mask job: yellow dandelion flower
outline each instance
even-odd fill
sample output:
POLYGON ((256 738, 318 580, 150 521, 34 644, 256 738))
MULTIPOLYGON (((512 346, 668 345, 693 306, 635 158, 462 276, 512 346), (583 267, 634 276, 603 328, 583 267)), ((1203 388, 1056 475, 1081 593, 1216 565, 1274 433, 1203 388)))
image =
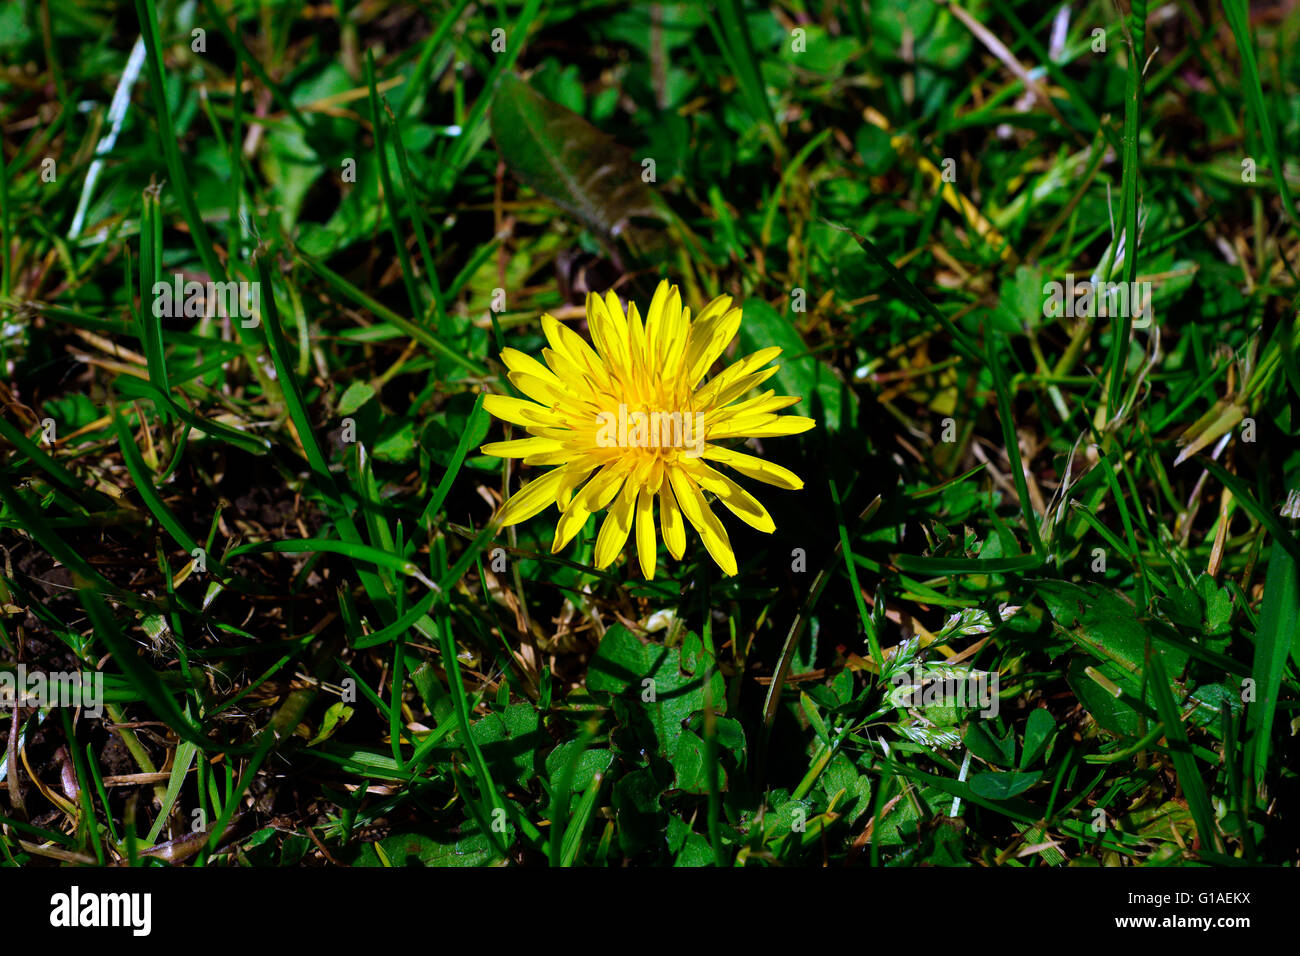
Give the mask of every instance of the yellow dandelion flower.
POLYGON ((693 320, 676 287, 664 281, 657 287, 644 322, 634 302, 629 302, 626 314, 614 293, 587 296, 587 320, 595 347, 548 314, 540 319, 550 347, 543 349, 544 363, 509 347, 500 354, 512 383, 532 401, 499 395, 486 395, 484 406, 493 416, 524 428, 530 437, 486 444, 480 449, 485 455, 523 459, 524 464, 557 467, 527 484, 504 504, 497 517, 504 527, 527 520, 554 503, 560 510, 551 553, 564 549, 593 513, 609 508, 596 540, 595 567, 604 569, 621 553, 634 525, 639 564, 646 579, 654 577, 657 551, 655 511, 667 550, 680 561, 686 545, 685 522, 695 528, 712 558, 727 576, 736 574, 737 562, 726 531, 705 494, 711 494, 742 521, 768 534, 776 527, 765 507, 731 478, 708 463, 724 464, 745 477, 794 491, 804 487, 800 478, 783 467, 715 443, 720 440, 794 435, 815 427, 812 418, 775 414, 801 400, 767 391, 753 398, 742 398, 779 370, 769 364, 782 350, 769 347, 746 356, 705 382, 706 374, 737 333, 743 312, 726 295, 713 299, 693 320))

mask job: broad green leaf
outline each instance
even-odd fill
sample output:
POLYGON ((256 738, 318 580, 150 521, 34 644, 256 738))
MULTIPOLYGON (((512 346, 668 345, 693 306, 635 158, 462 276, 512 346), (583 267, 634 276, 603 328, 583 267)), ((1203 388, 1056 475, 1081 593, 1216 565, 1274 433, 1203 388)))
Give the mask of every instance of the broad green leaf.
MULTIPOLYGON (((704 707, 704 680, 702 674, 691 675, 681 672, 679 649, 643 643, 623 626, 617 624, 606 632, 589 666, 588 688, 593 694, 620 697, 643 709, 655 736, 656 752, 665 758, 674 753, 686 719, 704 707)), ((719 714, 725 702, 725 684, 721 673, 714 672, 712 680, 712 698, 719 714)))
POLYGON ((983 771, 972 774, 969 781, 971 789, 976 795, 993 800, 1005 800, 1020 794, 1038 782, 1042 775, 1041 771, 1025 772, 1018 771, 1006 772, 997 772, 983 771))
POLYGON ((408 419, 401 419, 393 426, 391 431, 379 440, 374 449, 374 458, 378 460, 396 463, 404 462, 410 459, 413 453, 415 445, 414 424, 408 419))
POLYGON ((668 833, 669 848, 676 853, 674 865, 680 867, 704 867, 713 862, 713 852, 707 838, 691 829, 689 824, 678 817, 672 817, 669 822, 668 833))
POLYGON ((705 755, 705 742, 691 730, 684 730, 679 737, 672 761, 676 776, 676 788, 690 793, 703 794, 708 792, 707 770, 705 755))
POLYGON ((972 721, 968 728, 964 737, 964 742, 969 750, 977 757, 988 762, 1004 766, 1011 766, 1014 761, 1015 744, 1013 735, 1009 734, 1000 741, 984 723, 972 721))
POLYGON ((1025 769, 1034 763, 1046 749, 1055 728, 1055 720, 1046 708, 1036 708, 1030 712, 1026 724, 1023 748, 1020 763, 1020 769, 1025 769))
POLYGON ((343 725, 351 719, 354 709, 340 701, 331 705, 326 712, 319 731, 307 745, 313 746, 328 739, 343 725))
MULTIPOLYGON (((1063 581, 1041 581, 1037 587, 1056 623, 1077 643, 1102 660, 1114 662, 1134 674, 1142 672, 1148 642, 1156 638, 1138 618, 1138 609, 1123 596, 1100 585, 1079 585, 1063 581)), ((1180 672, 1187 660, 1187 653, 1162 645, 1155 650, 1165 658, 1168 671, 1175 675, 1180 672)))
POLYGON ((643 164, 628 151, 577 114, 544 98, 516 76, 504 75, 501 80, 491 112, 491 131, 499 152, 514 174, 526 185, 557 204, 611 247, 637 217, 658 217, 657 198, 643 178, 643 164))
MULTIPOLYGON (((1088 666, 1084 659, 1077 659, 1072 662, 1067 675, 1067 682, 1084 708, 1102 728, 1114 734, 1122 736, 1134 736, 1138 734, 1140 724, 1137 712, 1125 699, 1117 697, 1087 674, 1088 666)), ((1116 665, 1110 664, 1097 669, 1106 678, 1117 684, 1124 680, 1124 672, 1116 665)))
POLYGON ((471 732, 491 770, 494 779, 500 781, 508 778, 523 786, 534 774, 534 762, 537 748, 550 741, 539 729, 540 715, 529 702, 510 705, 503 713, 490 713, 473 724, 471 732))
POLYGON ((659 804, 660 787, 650 769, 644 768, 632 772, 620 778, 612 789, 611 802, 616 814, 619 844, 624 853, 631 857, 655 841, 662 840, 662 811, 659 804))
POLYGON ((752 299, 744 303, 744 319, 740 326, 738 356, 772 346, 779 346, 784 351, 773 361, 780 369, 766 388, 775 388, 778 394, 801 397, 801 403, 788 409, 787 413, 812 417, 830 433, 838 432, 843 427, 852 427, 856 420, 857 396, 825 363, 811 354, 789 317, 782 316, 768 303, 760 299, 752 299))
POLYGON ((490 841, 471 820, 462 825, 458 833, 434 836, 415 832, 394 834, 377 843, 363 844, 351 865, 359 867, 467 867, 488 865, 495 855, 490 841))
POLYGON ((346 389, 339 401, 338 414, 343 416, 350 415, 369 401, 375 395, 375 389, 367 382, 355 382, 346 389))
MULTIPOLYGON (((571 792, 584 792, 591 783, 594 776, 604 770, 610 761, 610 751, 600 748, 591 748, 583 751, 578 757, 569 786, 571 792)), ((574 756, 573 751, 583 746, 584 742, 578 738, 561 744, 553 749, 545 761, 547 776, 553 788, 558 786, 561 776, 574 756)))

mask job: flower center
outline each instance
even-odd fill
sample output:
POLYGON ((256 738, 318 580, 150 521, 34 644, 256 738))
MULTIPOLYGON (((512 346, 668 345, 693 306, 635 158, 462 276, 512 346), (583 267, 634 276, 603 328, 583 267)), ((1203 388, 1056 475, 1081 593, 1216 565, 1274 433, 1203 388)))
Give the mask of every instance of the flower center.
POLYGON ((647 402, 630 406, 624 401, 614 410, 603 410, 596 415, 596 444, 602 448, 631 450, 640 457, 659 458, 674 460, 680 456, 699 457, 705 443, 704 413, 687 410, 669 410, 651 407, 647 402))

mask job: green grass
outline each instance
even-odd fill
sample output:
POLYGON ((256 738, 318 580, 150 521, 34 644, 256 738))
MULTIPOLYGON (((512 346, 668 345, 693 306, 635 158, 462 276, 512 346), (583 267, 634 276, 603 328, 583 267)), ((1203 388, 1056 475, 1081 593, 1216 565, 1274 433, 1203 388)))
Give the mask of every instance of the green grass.
POLYGON ((1051 41, 1054 14, 1030 3, 786 4, 336 4, 303 12, 259 3, 17 3, 0 8, 0 671, 103 673, 103 713, 26 704, 0 708, 0 865, 254 866, 1289 865, 1300 851, 1293 728, 1300 699, 1300 544, 1287 495, 1300 490, 1296 169, 1299 11, 1254 15, 1238 0, 1207 16, 1193 5, 1073 5, 1063 44, 1051 41), (552 556, 553 510, 504 531, 492 519, 500 499, 543 472, 478 453, 512 431, 484 411, 484 393, 516 394, 497 355, 506 346, 539 356, 545 310, 587 335, 580 303, 611 286, 645 310, 659 277, 674 280, 694 311, 724 292, 745 305, 735 356, 781 345, 776 387, 819 427, 748 449, 801 475, 804 489, 761 493, 778 529, 766 536, 724 516, 741 571, 724 578, 691 532, 684 562, 660 553, 655 580, 643 581, 632 546, 610 569, 592 569, 597 522, 552 556), (257 283, 255 315, 158 315, 153 287, 184 281, 257 283), (1151 285, 1151 314, 1063 315, 1046 304, 1065 277, 1151 285), (115 143, 87 186, 112 99, 138 35, 146 54, 115 143), (905 676, 989 691, 984 700, 901 696, 905 676))

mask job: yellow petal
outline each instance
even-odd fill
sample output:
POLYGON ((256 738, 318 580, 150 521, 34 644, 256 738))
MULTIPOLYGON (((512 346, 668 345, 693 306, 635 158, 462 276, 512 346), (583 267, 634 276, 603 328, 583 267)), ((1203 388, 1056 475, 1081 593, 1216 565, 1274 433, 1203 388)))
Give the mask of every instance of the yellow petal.
POLYGON ((643 575, 648 580, 652 580, 656 569, 657 551, 653 512, 654 492, 643 486, 638 493, 636 505, 636 539, 638 558, 643 575))
POLYGON ((607 370, 613 372, 620 380, 625 379, 629 363, 628 359, 627 330, 621 307, 616 308, 617 318, 611 316, 606 304, 596 293, 589 293, 587 300, 588 323, 597 351, 607 370))
POLYGON ((731 309, 723 314, 703 319, 715 303, 711 303, 692 326, 685 358, 685 375, 687 387, 694 389, 713 364, 718 359, 735 336, 741 322, 742 313, 740 309, 731 309))
POLYGON ((659 491, 660 521, 665 544, 669 552, 675 559, 680 560, 683 556, 685 548, 685 528, 682 515, 671 487, 671 478, 661 484, 659 491))
POLYGON ((636 381, 636 389, 649 391, 650 382, 649 377, 654 374, 654 364, 647 359, 646 333, 638 309, 634 302, 629 301, 628 308, 629 346, 631 370, 636 381))
POLYGON ((647 350, 651 365, 658 367, 663 351, 662 344, 666 334, 665 309, 669 299, 671 284, 666 280, 661 280, 656 289, 646 315, 646 328, 647 350))
MULTIPOLYGON (((562 385, 558 387, 552 384, 550 380, 526 373, 511 370, 506 377, 522 392, 530 398, 543 405, 550 408, 570 400, 567 392, 562 385)), ((549 376, 554 377, 550 371, 546 370, 549 376)), ((538 363, 539 368, 543 367, 538 363)))
POLYGON ((763 459, 733 450, 707 444, 702 453, 702 458, 713 460, 730 467, 746 477, 789 490, 799 490, 803 488, 804 483, 797 475, 787 469, 763 459))
POLYGON ((553 372, 540 362, 527 354, 511 348, 504 348, 501 353, 501 359, 508 369, 513 372, 529 375, 540 379, 556 390, 564 390, 564 383, 553 372))
POLYGON ((557 377, 566 382, 571 386, 575 383, 579 383, 586 379, 588 374, 584 368, 570 358, 567 353, 562 352, 549 348, 542 348, 542 355, 546 364, 554 373, 557 377))
POLYGON ((573 503, 591 512, 595 512, 606 506, 618 492, 625 479, 628 469, 623 462, 604 466, 578 494, 573 503))
POLYGON ((771 366, 738 378, 722 389, 711 399, 711 403, 719 408, 726 405, 762 384, 779 370, 779 366, 771 366))
POLYGON ((565 476, 566 468, 556 468, 529 483, 516 493, 503 505, 497 517, 503 527, 519 523, 535 515, 556 501, 557 492, 565 476))
MULTIPOLYGON (((574 450, 563 446, 556 450, 532 453, 522 459, 523 464, 530 466, 542 466, 565 465, 573 461, 574 450)), ((557 495, 557 502, 562 505, 567 504, 567 498, 557 495)))
POLYGON ((561 482, 557 495, 557 499, 562 511, 566 509, 573 493, 583 481, 599 464, 588 460, 572 461, 565 470, 567 475, 561 482))
POLYGON ((486 444, 480 448, 480 452, 485 455, 506 458, 522 458, 530 455, 561 450, 562 446, 560 442, 547 438, 532 437, 486 444))
POLYGON ((585 525, 590 515, 589 511, 581 507, 575 502, 571 502, 561 516, 556 526, 551 553, 559 553, 585 525))
POLYGON ((689 474, 700 486, 716 495, 729 510, 756 530, 771 534, 775 529, 775 523, 763 505, 747 491, 733 480, 696 459, 685 466, 689 474))
POLYGON ((543 314, 542 319, 543 330, 552 349, 568 358, 571 362, 583 369, 602 387, 608 387, 609 381, 598 354, 583 338, 570 328, 548 314, 543 314))
POLYGON ((707 304, 695 319, 694 326, 711 323, 728 312, 732 301, 732 297, 724 294, 716 297, 707 304))
POLYGON ((621 552, 630 532, 634 505, 637 497, 637 489, 629 482, 610 509, 597 537, 595 552, 595 565, 598 570, 607 567, 621 552))
POLYGON ((731 437, 781 437, 801 433, 815 427, 816 423, 813 419, 800 416, 792 416, 760 415, 729 420, 709 429, 709 439, 717 439, 731 437))
POLYGON ((690 320, 690 310, 681 306, 678 290, 674 286, 665 315, 668 320, 661 375, 669 381, 679 376, 689 336, 690 320))
POLYGON ((727 576, 734 576, 737 572, 737 564, 725 529, 704 498, 699 489, 686 473, 678 468, 669 469, 669 476, 678 503, 687 519, 696 529, 709 553, 727 576))
POLYGON ((796 404, 802 400, 800 396, 777 396, 773 390, 769 389, 762 394, 746 400, 714 409, 706 414, 706 423, 720 422, 732 417, 775 413, 796 404))
POLYGON ((664 460, 656 456, 645 480, 645 487, 652 493, 658 493, 664 476, 664 460))
POLYGON ((781 346, 771 346, 757 351, 745 356, 728 366, 721 375, 732 375, 739 376, 748 374, 756 369, 769 363, 782 353, 781 346))
MULTIPOLYGON (((572 501, 574 492, 590 473, 598 467, 599 463, 586 456, 575 458, 573 451, 566 451, 568 458, 568 464, 565 469, 566 477, 562 480, 556 496, 558 508, 564 516, 573 506, 572 501)), ((570 534, 559 547, 569 540, 570 534)), ((571 522, 577 518, 570 518, 571 522)))
POLYGON ((781 347, 773 346, 750 354, 734 363, 695 392, 694 399, 697 407, 725 404, 716 401, 716 396, 737 381, 767 364, 781 352, 781 347))
POLYGON ((621 301, 612 288, 605 292, 605 301, 606 309, 617 330, 622 333, 622 337, 626 340, 628 332, 626 316, 621 301))
POLYGON ((718 427, 710 432, 710 437, 719 439, 732 438, 765 438, 784 437, 804 432, 815 426, 815 421, 794 416, 768 416, 762 419, 741 419, 718 427))
POLYGON ((523 399, 495 394, 486 394, 484 398, 484 408, 494 417, 510 423, 527 427, 540 424, 554 424, 559 422, 559 416, 549 408, 523 399))

